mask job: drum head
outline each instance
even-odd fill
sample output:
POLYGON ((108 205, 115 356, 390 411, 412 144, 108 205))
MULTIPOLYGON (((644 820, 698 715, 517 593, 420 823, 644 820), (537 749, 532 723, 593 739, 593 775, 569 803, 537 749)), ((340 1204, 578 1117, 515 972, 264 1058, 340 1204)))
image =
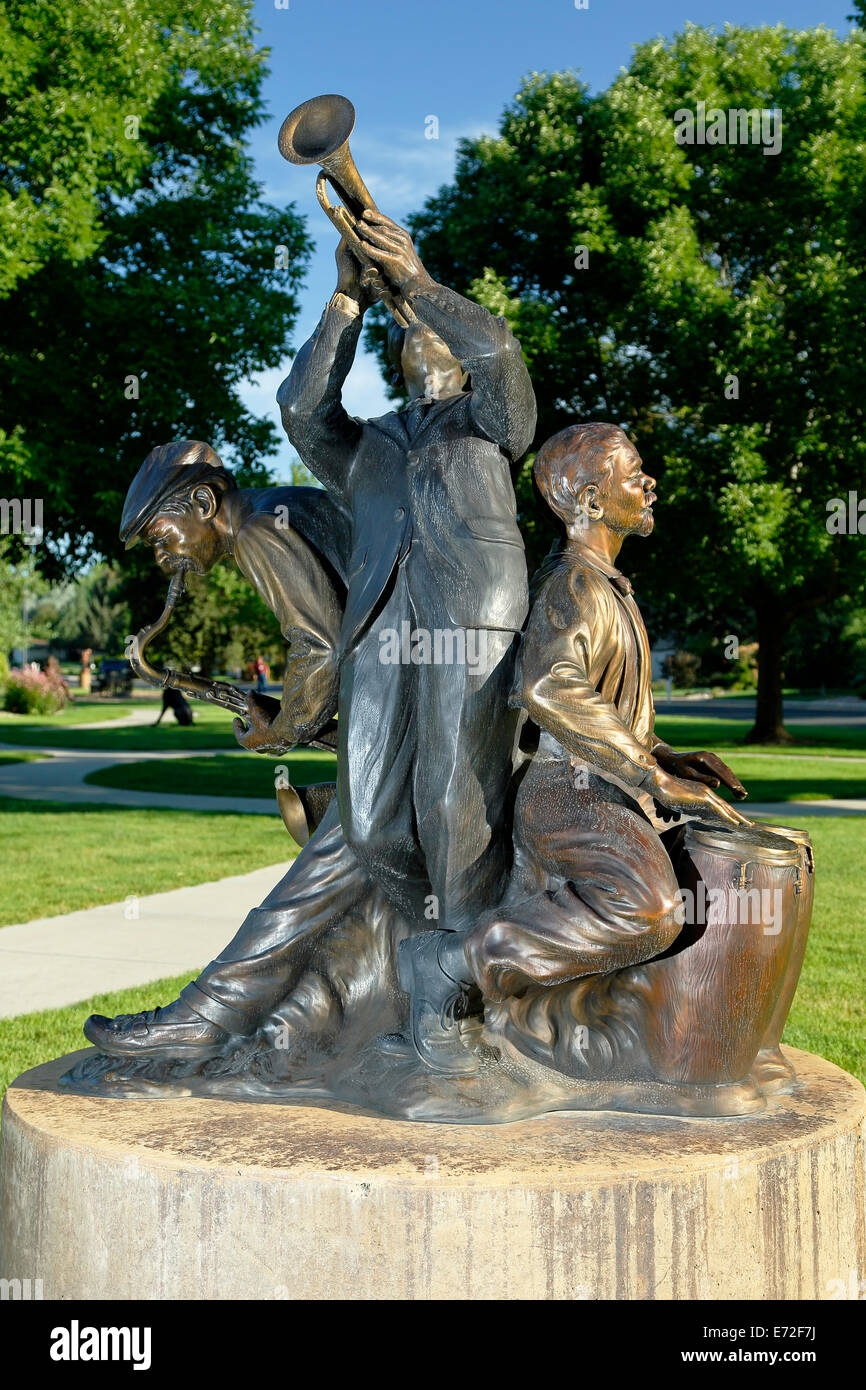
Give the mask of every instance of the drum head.
POLYGON ((800 845, 806 846, 811 849, 811 840, 809 834, 801 828, 772 824, 764 822, 762 828, 791 840, 800 845))
POLYGON ((751 826, 742 825, 727 827, 720 824, 692 821, 685 827, 684 846, 686 850, 702 849, 717 853, 738 862, 763 861, 784 865, 795 865, 799 863, 799 847, 791 838, 757 825, 751 826))

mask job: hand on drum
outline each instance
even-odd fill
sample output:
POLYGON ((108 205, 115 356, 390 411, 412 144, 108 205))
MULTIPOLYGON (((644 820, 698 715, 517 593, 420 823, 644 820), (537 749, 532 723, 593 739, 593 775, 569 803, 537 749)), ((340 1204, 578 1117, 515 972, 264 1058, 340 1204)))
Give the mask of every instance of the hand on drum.
POLYGON ((729 788, 737 799, 744 799, 748 794, 747 790, 733 771, 714 753, 707 751, 700 751, 688 753, 677 753, 666 745, 657 745, 653 750, 653 755, 666 772, 684 780, 700 782, 711 788, 715 789, 721 784, 729 788))
POLYGON ((695 780, 689 780, 669 774, 659 765, 648 777, 644 785, 659 805, 667 810, 690 816, 717 821, 731 826, 752 824, 749 820, 707 786, 695 780))

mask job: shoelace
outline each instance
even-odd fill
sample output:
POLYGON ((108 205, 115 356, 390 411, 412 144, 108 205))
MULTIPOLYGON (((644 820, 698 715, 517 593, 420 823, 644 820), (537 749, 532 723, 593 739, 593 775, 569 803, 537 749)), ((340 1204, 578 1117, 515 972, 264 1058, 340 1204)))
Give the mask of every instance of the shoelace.
POLYGON ((147 1011, 141 1011, 135 1014, 119 1015, 115 1021, 120 1024, 134 1024, 138 1022, 147 1025, 155 1021, 159 1008, 147 1011))
POLYGON ((441 1011, 441 1018, 450 1026, 454 1026, 464 1015, 464 1010, 467 994, 466 990, 458 989, 445 1001, 441 1011))

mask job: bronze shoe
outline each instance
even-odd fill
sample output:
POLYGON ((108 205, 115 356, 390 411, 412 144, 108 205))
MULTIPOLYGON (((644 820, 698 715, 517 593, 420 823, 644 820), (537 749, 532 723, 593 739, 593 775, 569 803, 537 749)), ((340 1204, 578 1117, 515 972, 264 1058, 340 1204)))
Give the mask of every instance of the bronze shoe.
MULTIPOLYGON (((471 991, 468 983, 454 980, 444 971, 439 958, 440 939, 446 934, 436 931, 430 931, 401 942, 398 951, 398 974, 401 987, 410 998, 409 1038, 403 1046, 409 1043, 427 1067, 440 1074, 471 1075, 478 1070, 478 1059, 462 1039, 459 1021, 470 1013, 471 991)), ((400 1050, 392 1034, 380 1043, 385 1051, 394 1052, 400 1050)))
POLYGON ((84 1036, 101 1052, 110 1055, 132 1057, 136 1056, 204 1059, 217 1055, 229 1040, 229 1034, 217 1025, 196 1014, 181 1000, 171 1005, 129 1015, 121 1015, 111 1018, 99 1015, 90 1016, 84 1024, 84 1036))

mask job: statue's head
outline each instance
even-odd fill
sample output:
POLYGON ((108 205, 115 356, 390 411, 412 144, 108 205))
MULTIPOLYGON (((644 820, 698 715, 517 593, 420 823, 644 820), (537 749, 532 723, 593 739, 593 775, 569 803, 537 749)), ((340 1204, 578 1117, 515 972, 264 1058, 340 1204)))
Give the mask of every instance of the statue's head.
POLYGON ((440 399, 457 394, 462 390, 466 380, 466 374, 443 340, 423 324, 415 322, 404 328, 392 321, 388 335, 388 353, 393 372, 392 380, 396 386, 404 382, 410 399, 427 398, 440 399))
POLYGON ((226 495, 238 488, 235 479, 211 447, 198 441, 185 440, 155 448, 147 457, 130 485, 123 508, 120 537, 128 550, 140 540, 153 547, 156 561, 165 572, 172 572, 184 568, 202 574, 207 572, 225 551, 225 531, 220 514, 226 495))
POLYGON ((619 427, 605 423, 571 425, 548 440, 537 453, 534 465, 534 477, 544 499, 565 524, 571 535, 590 526, 602 526, 621 536, 632 534, 649 535, 654 525, 652 506, 655 500, 655 480, 645 472, 637 449, 619 427))

